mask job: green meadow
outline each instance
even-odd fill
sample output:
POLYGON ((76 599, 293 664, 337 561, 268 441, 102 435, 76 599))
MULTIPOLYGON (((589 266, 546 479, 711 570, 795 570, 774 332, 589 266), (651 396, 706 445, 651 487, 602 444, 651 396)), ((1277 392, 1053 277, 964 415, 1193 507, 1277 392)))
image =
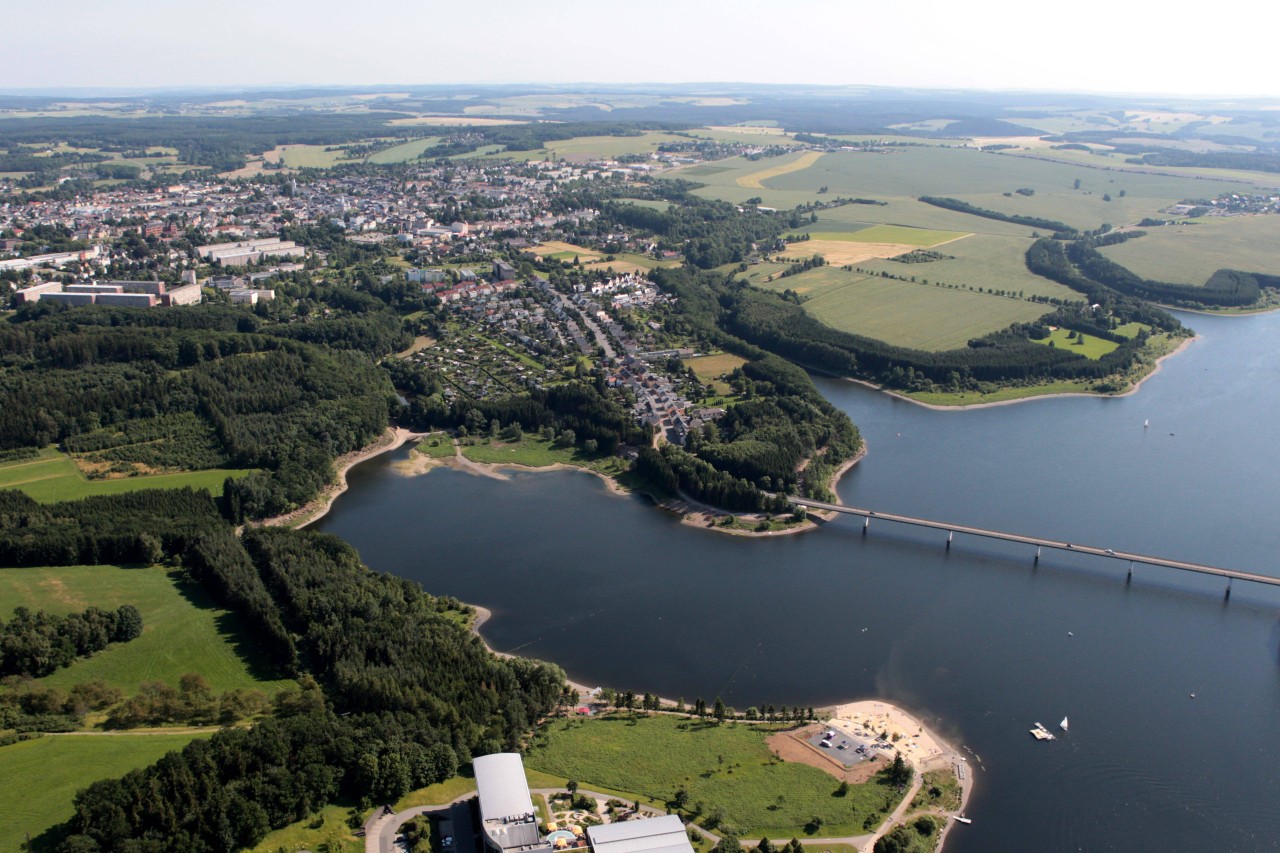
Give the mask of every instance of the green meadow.
MULTIPOLYGON (((837 329, 882 340, 892 344, 934 351, 963 347, 968 340, 1002 329, 1013 323, 1034 320, 1054 309, 1048 305, 936 284, 904 281, 846 271, 838 267, 827 266, 759 285, 777 291, 791 289, 807 298, 802 307, 823 323, 837 329)), ((897 275, 918 275, 917 269, 937 264, 904 265, 878 260, 875 266, 889 268, 897 275)), ((863 262, 859 267, 868 268, 872 262, 863 262)))
POLYGON ((1063 348, 1070 352, 1077 353, 1091 359, 1096 360, 1118 348, 1119 344, 1089 335, 1080 334, 1074 339, 1068 338, 1071 332, 1065 329, 1056 329, 1051 332, 1049 337, 1034 341, 1047 346, 1051 344, 1057 348, 1063 348))
POLYGON ((149 488, 179 488, 188 487, 205 490, 215 495, 221 494, 225 478, 246 476, 253 471, 242 469, 212 469, 109 479, 87 479, 69 455, 52 448, 44 448, 39 458, 0 464, 0 488, 19 489, 41 503, 50 503, 93 496, 118 494, 149 488))
MULTIPOLYGON (((36 839, 45 831, 71 818, 74 813, 73 800, 75 793, 95 781, 122 776, 129 771, 149 765, 168 752, 180 749, 193 739, 204 735, 182 734, 168 735, 55 735, 0 747, 0 850, 17 851, 28 838, 36 839)), ((41 844, 39 849, 49 849, 53 846, 41 844)))
POLYGON ((836 796, 837 780, 821 770, 805 764, 783 762, 772 754, 765 741, 776 727, 735 723, 719 724, 664 715, 635 717, 612 715, 597 718, 553 721, 537 734, 524 760, 529 768, 578 781, 585 789, 601 786, 665 803, 681 788, 688 791, 690 804, 700 804, 702 816, 723 810, 725 824, 745 836, 791 837, 809 834, 836 837, 863 833, 863 821, 891 800, 896 805, 900 796, 877 782, 851 786, 845 796, 836 796), (806 833, 805 827, 815 816, 822 819, 817 833, 806 833))
POLYGON ((1108 257, 1147 278, 1202 286, 1219 268, 1280 275, 1280 215, 1264 214, 1231 217, 1208 217, 1191 224, 1162 226, 1148 229, 1146 236, 1100 250, 1108 257))
POLYGON ((197 585, 185 579, 181 571, 162 567, 98 566, 0 568, 0 619, 8 620, 17 606, 59 614, 82 611, 91 606, 113 609, 127 603, 138 607, 143 619, 143 635, 133 641, 117 644, 32 683, 65 690, 78 683, 101 680, 131 695, 145 681, 161 681, 176 687, 181 675, 194 671, 203 675, 216 693, 236 688, 257 689, 272 695, 291 683, 273 676, 255 652, 254 645, 233 614, 215 605, 197 585))

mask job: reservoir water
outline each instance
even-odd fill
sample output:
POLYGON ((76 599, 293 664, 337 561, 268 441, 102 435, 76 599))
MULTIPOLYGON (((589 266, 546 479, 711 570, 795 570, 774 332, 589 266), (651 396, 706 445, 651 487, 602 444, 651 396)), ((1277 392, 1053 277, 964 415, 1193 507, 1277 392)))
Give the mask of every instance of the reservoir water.
MULTIPOLYGON (((813 532, 764 540, 731 537, 683 526, 641 498, 612 496, 598 479, 578 472, 520 473, 505 482, 446 470, 405 477, 394 470, 403 449, 354 469, 348 492, 316 527, 345 537, 371 567, 419 580, 427 590, 489 607, 495 615, 483 631, 493 647, 558 662, 578 681, 689 699, 722 696, 728 704, 817 705, 883 696, 933 722, 942 734, 980 756, 968 825, 948 837, 947 851, 1245 851, 1280 850, 1280 590, 1237 583, 1228 602, 1217 579, 1139 566, 1130 585, 1122 562, 1054 551, 1034 565, 1027 546, 960 537, 946 553, 943 534, 875 522, 864 538, 860 519, 844 517, 813 532), (1037 720, 1050 726, 1069 713, 1072 733, 1052 743, 1036 743, 1027 732, 1037 720)), ((822 393, 850 414, 868 440, 869 454, 840 484, 841 499, 858 506, 1280 575, 1280 358, 1280 314, 1239 318, 1181 317, 1203 336, 1131 396, 1116 399, 1062 398, 968 411, 932 411, 841 381, 818 379, 822 393)))

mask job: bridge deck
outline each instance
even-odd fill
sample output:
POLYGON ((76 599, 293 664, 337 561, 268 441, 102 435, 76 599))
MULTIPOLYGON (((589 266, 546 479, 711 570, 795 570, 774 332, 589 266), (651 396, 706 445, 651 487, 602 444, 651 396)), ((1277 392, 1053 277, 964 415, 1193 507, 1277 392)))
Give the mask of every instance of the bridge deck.
POLYGON ((1280 578, 1197 563, 1113 550, 1066 542, 926 519, 790 497, 791 503, 813 509, 833 512, 988 538, 1092 555, 1147 565, 1158 566, 1226 578, 1243 580, 1280 587, 1280 578))

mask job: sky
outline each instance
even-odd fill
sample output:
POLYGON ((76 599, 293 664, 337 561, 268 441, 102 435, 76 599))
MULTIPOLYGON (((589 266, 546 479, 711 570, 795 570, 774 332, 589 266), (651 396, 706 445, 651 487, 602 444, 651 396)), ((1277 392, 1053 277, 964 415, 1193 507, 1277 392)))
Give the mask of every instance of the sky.
POLYGON ((0 34, 0 89, 231 87, 467 83, 617 83, 726 81, 924 87, 1280 97, 1274 40, 1280 29, 1280 4, 1272 0, 1240 0, 1227 4, 1100 0, 1047 3, 1030 0, 768 0, 554 0, 364 0, 43 0, 7 8, 0 34))

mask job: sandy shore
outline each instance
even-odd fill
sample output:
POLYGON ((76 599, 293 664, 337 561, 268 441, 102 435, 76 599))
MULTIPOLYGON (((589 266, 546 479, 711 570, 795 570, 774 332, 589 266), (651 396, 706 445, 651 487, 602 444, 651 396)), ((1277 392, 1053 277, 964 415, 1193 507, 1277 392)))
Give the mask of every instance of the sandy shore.
MULTIPOLYGON (((890 703, 873 700, 863 700, 838 706, 832 710, 831 727, 847 731, 886 732, 897 753, 921 775, 932 770, 949 770, 955 774, 957 766, 964 766, 964 778, 957 776, 961 790, 961 802, 958 810, 946 812, 948 818, 957 814, 964 815, 974 784, 974 770, 962 753, 924 725, 920 720, 901 708, 890 703)), ((940 837, 936 850, 942 850, 947 835, 956 822, 948 819, 940 837)), ((881 836, 892 828, 894 822, 889 822, 876 835, 881 836)), ((910 811, 904 808, 898 817, 905 817, 910 811)))
POLYGON ((335 481, 310 502, 289 513, 257 522, 254 526, 294 526, 300 529, 316 521, 328 513, 336 499, 348 489, 347 474, 355 466, 374 457, 398 448, 407 442, 421 438, 423 434, 416 433, 400 428, 390 428, 371 444, 351 453, 346 454, 335 461, 336 473, 335 481))
POLYGON ((932 410, 949 412, 998 407, 1052 399, 1075 397, 1095 398, 1126 397, 1137 393, 1145 382, 1160 372, 1164 361, 1181 353, 1194 342, 1200 340, 1199 336, 1193 336, 1185 339, 1173 350, 1159 357, 1150 371, 1124 391, 1119 393, 1109 394, 1082 392, 1067 392, 1046 394, 1007 400, 959 405, 946 405, 927 403, 910 397, 899 392, 887 389, 865 380, 845 378, 845 381, 878 391, 908 403, 932 410))

